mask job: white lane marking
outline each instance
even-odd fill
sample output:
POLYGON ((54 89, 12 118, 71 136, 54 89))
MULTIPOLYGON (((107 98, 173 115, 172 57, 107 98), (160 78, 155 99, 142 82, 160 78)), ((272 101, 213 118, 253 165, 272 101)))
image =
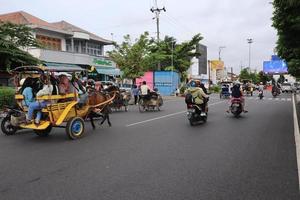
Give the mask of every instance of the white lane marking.
POLYGON ((299 130, 298 119, 296 111, 295 98, 295 96, 292 97, 293 101, 293 111, 294 127, 294 133, 295 137, 296 151, 297 160, 298 172, 299 189, 300 191, 300 135, 299 130))
MULTIPOLYGON (((179 112, 173 113, 166 115, 150 119, 134 123, 126 125, 126 127, 129 127, 145 123, 153 121, 160 119, 169 117, 180 114, 187 112, 187 110, 183 110, 185 111, 181 111, 179 112)), ((216 102, 208 105, 208 107, 212 106, 213 105, 219 104, 227 101, 218 101, 220 102, 216 102)))
POLYGON ((287 101, 291 101, 291 98, 287 98, 287 101))
POLYGON ((274 98, 268 98, 268 100, 272 100, 274 98))
POLYGON ((286 98, 281 98, 281 101, 286 101, 286 98))

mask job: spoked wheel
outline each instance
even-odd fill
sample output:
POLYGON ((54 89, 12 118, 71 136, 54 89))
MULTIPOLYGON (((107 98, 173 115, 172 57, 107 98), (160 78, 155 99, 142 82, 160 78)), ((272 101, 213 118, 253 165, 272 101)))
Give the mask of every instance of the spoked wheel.
POLYGON ((142 98, 139 102, 139 110, 140 112, 144 112, 145 110, 144 100, 143 102, 142 98))
POLYGON ((84 128, 85 128, 83 119, 80 117, 73 117, 67 122, 66 131, 67 134, 69 138, 75 140, 73 139, 78 139, 82 137, 84 133, 84 128))
POLYGON ((12 125, 11 122, 10 116, 6 116, 5 119, 4 117, 1 123, 1 128, 2 132, 6 135, 11 135, 15 134, 18 129, 18 128, 12 125))
POLYGON ((38 130, 36 129, 34 130, 35 134, 41 137, 47 137, 51 131, 52 130, 52 126, 50 124, 46 129, 42 130, 38 130))

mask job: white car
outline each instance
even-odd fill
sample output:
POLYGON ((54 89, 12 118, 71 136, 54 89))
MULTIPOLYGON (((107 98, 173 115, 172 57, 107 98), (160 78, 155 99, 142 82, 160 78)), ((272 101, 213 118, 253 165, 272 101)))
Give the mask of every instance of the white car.
POLYGON ((293 87, 291 83, 282 83, 281 85, 281 89, 283 93, 286 92, 288 93, 289 92, 293 93, 292 92, 294 91, 293 87))

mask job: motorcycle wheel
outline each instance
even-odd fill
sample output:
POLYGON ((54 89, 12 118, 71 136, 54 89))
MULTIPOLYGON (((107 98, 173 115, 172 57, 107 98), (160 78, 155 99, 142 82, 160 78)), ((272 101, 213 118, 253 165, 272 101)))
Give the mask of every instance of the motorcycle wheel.
POLYGON ((11 135, 15 134, 18 129, 18 128, 12 125, 10 121, 10 116, 5 116, 7 117, 4 117, 1 123, 1 128, 2 132, 6 135, 11 135))
POLYGON ((191 126, 194 126, 195 125, 194 121, 190 119, 189 122, 191 126))

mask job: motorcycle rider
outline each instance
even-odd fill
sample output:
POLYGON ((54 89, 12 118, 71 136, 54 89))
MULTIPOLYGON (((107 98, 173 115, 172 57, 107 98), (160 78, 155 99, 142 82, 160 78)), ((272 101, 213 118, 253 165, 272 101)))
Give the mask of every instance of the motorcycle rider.
POLYGON ((146 83, 146 81, 143 81, 141 86, 140 87, 140 92, 141 98, 145 98, 143 99, 149 100, 150 98, 150 93, 151 89, 150 88, 146 83))
MULTIPOLYGON (((237 98, 241 100, 242 110, 242 111, 246 113, 247 111, 248 113, 248 111, 244 109, 245 105, 245 99, 243 97, 243 92, 241 88, 239 83, 235 83, 231 89, 231 94, 232 98, 237 98)), ((225 111, 228 112, 229 112, 229 110, 225 111)))
POLYGON ((272 95, 275 91, 277 94, 280 94, 280 88, 278 83, 273 83, 272 88, 272 95))
POLYGON ((202 112, 201 111, 201 116, 206 116, 206 104, 207 100, 206 99, 210 98, 209 97, 203 90, 201 87, 201 83, 200 80, 196 80, 194 86, 187 89, 186 93, 191 93, 193 98, 194 98, 194 103, 201 108, 202 112))
POLYGON ((262 93, 262 97, 263 95, 264 86, 262 82, 260 82, 260 84, 258 88, 258 91, 262 93))

